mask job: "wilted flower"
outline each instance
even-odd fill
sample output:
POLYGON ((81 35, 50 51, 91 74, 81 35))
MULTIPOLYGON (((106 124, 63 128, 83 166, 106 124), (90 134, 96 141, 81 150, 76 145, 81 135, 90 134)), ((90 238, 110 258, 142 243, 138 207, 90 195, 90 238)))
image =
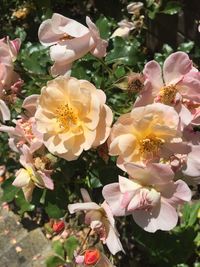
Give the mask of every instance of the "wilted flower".
POLYGON ((164 164, 148 164, 147 166, 137 165, 130 163, 125 164, 125 168, 129 175, 129 179, 119 176, 119 183, 115 183, 107 185, 103 188, 103 196, 108 203, 112 211, 115 216, 122 216, 131 214, 136 223, 147 231, 150 232, 154 232, 160 229, 166 231, 170 230, 177 225, 178 215, 176 211, 177 205, 191 200, 191 191, 185 182, 181 180, 173 181, 174 173, 168 165, 164 164))
POLYGON ((88 150, 92 147, 96 147, 105 142, 110 132, 110 126, 112 122, 112 111, 106 104, 105 106, 106 96, 102 90, 97 90, 96 87, 86 80, 78 80, 74 78, 59 77, 47 83, 47 86, 42 89, 42 90, 35 116, 36 122, 37 130, 43 134, 43 141, 48 150, 52 153, 67 160, 75 160, 84 150, 88 150))
POLYGON ((40 42, 44 45, 51 46, 50 50, 50 54, 51 58, 55 62, 51 70, 52 75, 55 76, 60 74, 64 74, 70 69, 73 62, 74 61, 82 57, 90 51, 94 56, 99 57, 103 57, 106 53, 107 41, 101 39, 99 32, 95 24, 91 21, 89 17, 86 17, 86 21, 88 28, 74 20, 68 18, 56 13, 54 13, 51 19, 44 21, 40 26, 38 34, 40 42))
POLYGON ((129 74, 127 78, 128 78, 127 85, 127 90, 134 93, 138 93, 143 89, 144 85, 144 79, 145 81, 143 74, 139 73, 133 73, 133 72, 129 74))
POLYGON ((132 15, 138 16, 140 15, 140 11, 143 7, 145 5, 141 2, 132 2, 134 3, 130 3, 127 7, 127 10, 129 14, 134 14, 132 15))
POLYGON ((35 152, 37 150, 43 146, 42 135, 42 134, 38 132, 35 126, 35 119, 34 117, 38 95, 31 95, 25 99, 22 105, 22 106, 25 110, 25 114, 21 116, 21 118, 12 121, 17 125, 15 127, 7 126, 3 126, 5 125, 0 126, 0 131, 7 132, 9 136, 9 145, 12 150, 16 152, 20 152, 21 147, 25 144, 27 144, 30 148, 31 153, 35 152))
POLYGON ((127 38, 129 36, 130 32, 130 31, 134 29, 134 23, 129 21, 125 19, 121 21, 118 24, 119 27, 114 31, 111 37, 111 38, 114 37, 119 36, 123 38, 127 38))
POLYGON ((50 176, 52 172, 51 170, 37 170, 34 165, 34 159, 29 149, 26 145, 24 145, 21 150, 22 151, 22 155, 20 157, 20 162, 21 164, 24 168, 19 169, 16 173, 16 177, 13 183, 13 185, 17 187, 21 187, 24 193, 25 197, 27 201, 31 201, 32 195, 32 193, 35 187, 36 186, 40 188, 47 188, 51 190, 53 190, 54 186, 53 182, 50 177, 50 176))
POLYGON ((85 217, 85 223, 89 225, 90 225, 91 229, 95 231, 99 236, 102 241, 106 244, 112 254, 116 254, 119 251, 123 251, 123 249, 121 243, 119 239, 119 235, 116 229, 114 219, 110 209, 106 202, 104 202, 100 205, 99 205, 92 201, 88 193, 85 189, 81 189, 82 196, 85 203, 81 203, 69 204, 68 207, 70 213, 74 213, 78 211, 84 211, 86 212, 85 217))
POLYGON ((182 136, 179 125, 179 117, 176 111, 172 107, 157 103, 152 104, 144 107, 133 108, 130 113, 122 115, 113 126, 109 139, 109 153, 114 156, 118 156, 118 164, 123 170, 123 162, 138 162, 159 161, 161 157, 167 158, 175 153, 187 154, 190 150, 182 141, 181 136, 182 136))

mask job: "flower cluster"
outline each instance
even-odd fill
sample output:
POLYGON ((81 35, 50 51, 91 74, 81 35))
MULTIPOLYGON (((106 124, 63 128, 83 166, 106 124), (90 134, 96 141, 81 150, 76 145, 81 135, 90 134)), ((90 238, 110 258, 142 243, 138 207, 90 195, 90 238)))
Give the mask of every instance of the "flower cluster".
POLYGON ((9 102, 13 102, 16 95, 20 90, 21 86, 23 82, 20 78, 18 74, 14 71, 14 67, 13 62, 15 61, 20 48, 20 43, 21 45, 20 39, 10 40, 9 37, 4 37, 6 38, 0 39, 0 117, 1 121, 6 122, 4 121, 10 120, 10 111, 8 107, 9 102))
MULTIPOLYGON (((51 69, 52 76, 58 76, 48 82, 41 90, 41 94, 28 96, 24 101, 22 105, 24 111, 17 119, 13 120, 14 126, 1 125, 0 130, 8 133, 10 148, 20 154, 20 162, 23 167, 17 171, 13 185, 22 188, 26 199, 30 201, 35 187, 53 190, 55 186, 52 179, 54 155, 68 161, 76 160, 85 151, 96 148, 107 143, 109 156, 117 156, 117 166, 124 172, 124 176, 119 176, 118 181, 105 185, 102 191, 105 201, 101 204, 93 203, 86 189, 81 189, 84 203, 68 204, 68 210, 72 214, 82 210, 85 215, 85 224, 89 226, 91 230, 108 248, 113 255, 123 250, 116 227, 114 217, 132 215, 134 221, 147 232, 154 232, 158 230, 168 231, 175 227, 178 221, 177 206, 191 200, 192 195, 189 185, 199 183, 200 171, 200 134, 194 131, 194 126, 200 126, 200 73, 193 65, 187 54, 183 52, 177 52, 172 54, 165 60, 163 68, 155 61, 151 61, 146 64, 142 73, 128 79, 136 85, 140 82, 137 88, 137 98, 130 112, 122 115, 113 123, 113 113, 111 109, 106 103, 106 94, 90 82, 86 80, 81 80, 70 76, 70 70, 74 61, 82 57, 89 52, 98 58, 106 55, 107 41, 101 39, 98 29, 88 16, 86 19, 87 27, 73 20, 58 14, 53 14, 52 18, 43 22, 39 29, 39 41, 46 46, 50 46, 50 56, 54 63, 51 69)), ((0 115, 3 123, 11 117, 5 98, 9 95, 17 94, 22 82, 19 77, 14 71, 13 62, 17 55, 20 44, 19 39, 11 41, 7 38, 0 41, 0 115)), ((77 263, 85 266, 98 263, 94 266, 112 266, 108 259, 95 248, 90 248, 76 256, 77 263)), ((128 5, 128 12, 135 17, 139 17, 142 5, 139 1, 136 5, 128 5)), ((131 23, 121 23, 125 36, 131 23)), ((119 35, 115 32, 113 36, 119 35)))

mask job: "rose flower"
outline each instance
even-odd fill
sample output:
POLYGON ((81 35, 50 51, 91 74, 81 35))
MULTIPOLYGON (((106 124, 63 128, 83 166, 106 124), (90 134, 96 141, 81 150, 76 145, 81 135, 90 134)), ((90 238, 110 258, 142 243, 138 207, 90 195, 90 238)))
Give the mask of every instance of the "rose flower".
POLYGON ((125 164, 126 171, 129 175, 129 179, 119 176, 119 183, 114 183, 104 186, 102 194, 112 210, 113 215, 118 216, 122 216, 131 214, 136 223, 145 230, 149 232, 154 232, 160 229, 166 231, 170 230, 177 225, 178 215, 176 209, 178 205, 191 200, 191 191, 185 182, 181 180, 173 181, 174 173, 168 165, 155 163, 146 165, 146 167, 130 163, 125 164))
POLYGON ((159 103, 156 103, 143 107, 134 108, 130 113, 120 116, 116 123, 114 125, 111 132, 109 140, 109 155, 118 156, 118 165, 123 168, 122 163, 127 162, 143 163, 145 164, 149 161, 158 161, 162 158, 167 158, 175 153, 186 154, 190 151, 190 148, 182 142, 181 133, 179 126, 179 117, 176 111, 172 107, 159 103))
POLYGON ((106 97, 102 90, 98 90, 89 82, 85 80, 79 80, 75 78, 59 77, 47 83, 47 86, 42 89, 35 117, 37 130, 43 134, 43 138, 44 144, 51 153, 67 160, 75 160, 83 151, 100 145, 105 142, 110 132, 110 126, 112 122, 112 111, 106 104, 105 106, 106 97))

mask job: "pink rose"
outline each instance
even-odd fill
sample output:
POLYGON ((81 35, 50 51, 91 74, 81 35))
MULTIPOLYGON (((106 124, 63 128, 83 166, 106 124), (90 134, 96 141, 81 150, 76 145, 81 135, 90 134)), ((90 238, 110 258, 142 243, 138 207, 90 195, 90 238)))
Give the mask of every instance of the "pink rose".
POLYGON ((20 162, 21 164, 24 168, 19 169, 16 173, 16 177, 13 183, 13 185, 17 187, 21 187, 24 193, 25 197, 27 201, 31 201, 32 195, 32 193, 35 187, 36 186, 40 188, 47 188, 51 190, 53 190, 54 186, 53 182, 50 176, 52 172, 51 170, 47 170, 43 168, 36 168, 35 162, 32 154, 31 153, 29 148, 25 145, 21 148, 22 154, 20 157, 20 162))
POLYGON ((119 176, 119 183, 115 183, 104 186, 103 191, 103 195, 110 207, 113 215, 117 216, 132 215, 135 222, 145 230, 149 232, 154 232, 158 230, 162 230, 167 231, 176 226, 178 219, 178 215, 176 211, 177 205, 191 200, 191 191, 185 182, 181 180, 173 181, 174 175, 170 167, 164 164, 148 164, 145 168, 145 166, 128 163, 124 165, 129 175, 129 179, 119 176))
POLYGON ((38 34, 40 42, 44 45, 51 46, 50 50, 50 54, 51 58, 55 62, 51 70, 52 75, 55 76, 64 74, 70 69, 73 62, 78 59, 82 57, 89 52, 97 57, 101 57, 105 56, 106 52, 107 42, 101 39, 99 32, 95 24, 91 21, 89 17, 86 17, 86 21, 88 28, 74 20, 68 18, 56 13, 54 13, 51 19, 44 21, 40 26, 38 34))
POLYGON ((191 103, 200 105, 200 98, 199 94, 200 86, 200 74, 197 69, 194 68, 191 61, 186 53, 182 52, 175 52, 170 55, 165 61, 163 65, 163 71, 159 64, 154 60, 147 63, 143 71, 145 78, 145 86, 141 93, 136 100, 134 106, 143 106, 155 102, 160 102, 164 104, 173 106, 179 114, 179 115, 184 126, 190 124, 193 119, 192 110, 188 104, 188 100, 190 105, 191 103))
POLYGON ((89 225, 90 225, 91 229, 95 231, 100 237, 101 240, 107 245, 109 249, 112 254, 116 254, 119 251, 123 251, 123 249, 121 243, 119 239, 119 235, 116 229, 115 225, 115 221, 112 214, 110 209, 106 202, 104 202, 100 205, 99 205, 92 201, 88 193, 85 189, 81 189, 81 193, 85 203, 81 203, 69 204, 68 207, 70 213, 74 213, 81 210, 86 212, 85 217, 85 223, 89 225))

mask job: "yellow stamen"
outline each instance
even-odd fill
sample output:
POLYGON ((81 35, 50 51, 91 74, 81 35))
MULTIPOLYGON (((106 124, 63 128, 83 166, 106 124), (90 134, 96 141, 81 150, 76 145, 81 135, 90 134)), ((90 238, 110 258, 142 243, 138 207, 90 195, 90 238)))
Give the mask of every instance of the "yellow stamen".
POLYGON ((64 35, 58 40, 63 41, 70 40, 76 38, 72 36, 71 36, 66 33, 62 34, 64 35))
POLYGON ((77 123, 77 119, 78 119, 75 113, 72 108, 69 107, 68 104, 64 104, 66 105, 60 105, 56 110, 56 117, 59 124, 60 128, 65 129, 67 129, 73 126, 77 123))
POLYGON ((161 146, 163 145, 164 141, 156 136, 150 135, 145 138, 146 139, 140 140, 139 144, 140 146, 139 150, 143 158, 144 157, 148 157, 149 155, 153 155, 157 154, 161 146))
POLYGON ((168 105, 172 104, 178 91, 175 85, 168 85, 170 86, 165 86, 160 89, 159 96, 160 99, 159 99, 161 103, 168 105))

